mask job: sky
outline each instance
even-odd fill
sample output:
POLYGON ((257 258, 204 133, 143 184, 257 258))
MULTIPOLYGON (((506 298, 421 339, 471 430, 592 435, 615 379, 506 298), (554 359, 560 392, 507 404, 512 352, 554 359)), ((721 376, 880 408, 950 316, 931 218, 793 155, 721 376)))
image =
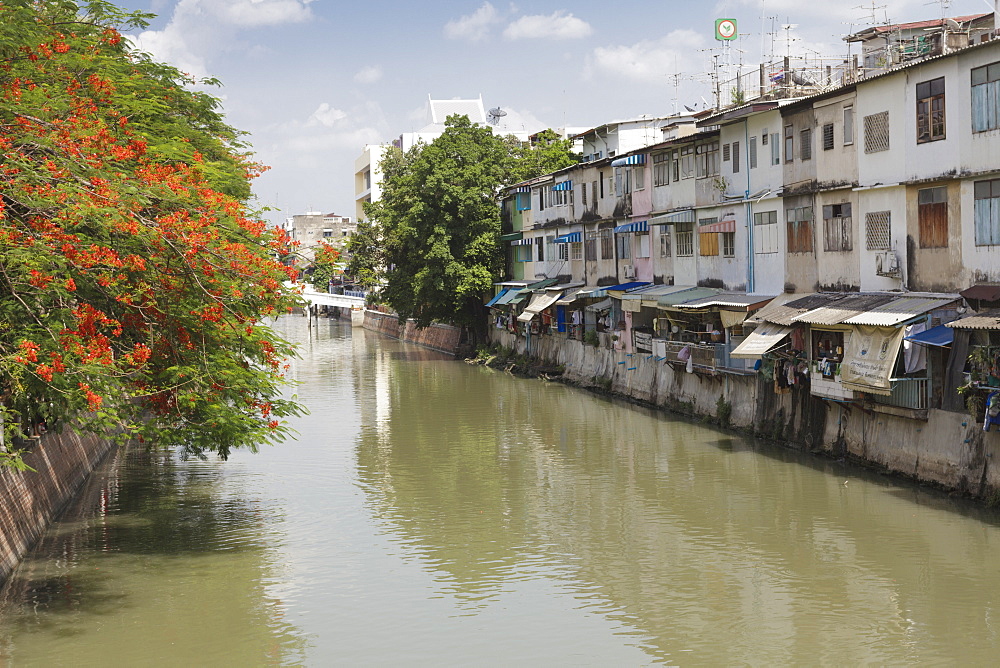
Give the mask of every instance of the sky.
POLYGON ((533 131, 551 127, 583 128, 642 115, 664 116, 683 106, 700 108, 713 97, 708 75, 717 61, 750 66, 787 53, 842 58, 848 53, 843 36, 878 22, 901 22, 991 12, 993 3, 979 0, 861 0, 806 2, 799 0, 638 1, 634 0, 512 3, 490 0, 415 2, 308 0, 117 0, 121 7, 157 14, 147 29, 131 35, 139 48, 193 76, 218 78, 223 86, 208 91, 220 98, 229 124, 245 132, 258 160, 271 167, 254 185, 258 205, 273 209, 264 216, 273 222, 308 210, 354 217, 354 162, 366 144, 383 143, 426 126, 427 99, 482 98, 486 110, 497 106, 509 113, 504 122, 533 131), (740 37, 724 55, 713 32, 716 18, 736 18, 740 37))

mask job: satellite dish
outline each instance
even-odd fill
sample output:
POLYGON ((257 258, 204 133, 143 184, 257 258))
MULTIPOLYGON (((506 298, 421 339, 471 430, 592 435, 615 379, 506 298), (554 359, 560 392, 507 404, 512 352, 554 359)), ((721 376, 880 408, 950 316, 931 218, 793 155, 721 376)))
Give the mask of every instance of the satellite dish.
POLYGON ((954 32, 962 32, 962 26, 958 22, 953 19, 949 18, 945 18, 945 24, 947 28, 954 32))
POLYGON ((507 115, 507 112, 503 110, 499 107, 491 108, 487 113, 490 121, 493 125, 498 125, 501 118, 507 115))

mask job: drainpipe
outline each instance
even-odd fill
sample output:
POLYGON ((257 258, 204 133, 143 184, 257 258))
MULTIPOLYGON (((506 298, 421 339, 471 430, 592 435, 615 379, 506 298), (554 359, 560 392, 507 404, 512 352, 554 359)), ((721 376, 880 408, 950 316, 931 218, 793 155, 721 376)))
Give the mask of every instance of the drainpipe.
POLYGON ((752 205, 750 198, 751 187, 751 178, 749 160, 749 153, 748 118, 743 118, 746 150, 744 152, 746 155, 746 189, 744 194, 746 222, 748 231, 747 240, 747 286, 746 291, 749 295, 754 292, 755 288, 754 238, 753 212, 752 205))

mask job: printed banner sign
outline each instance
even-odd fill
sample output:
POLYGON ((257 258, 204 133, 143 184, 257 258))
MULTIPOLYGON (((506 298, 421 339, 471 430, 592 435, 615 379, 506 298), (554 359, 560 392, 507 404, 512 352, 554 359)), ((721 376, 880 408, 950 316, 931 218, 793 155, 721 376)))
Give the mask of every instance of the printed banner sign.
POLYGON ((856 326, 847 344, 843 362, 841 366, 841 379, 844 384, 860 391, 867 391, 886 395, 891 391, 890 378, 894 368, 904 333, 903 328, 892 328, 856 326))

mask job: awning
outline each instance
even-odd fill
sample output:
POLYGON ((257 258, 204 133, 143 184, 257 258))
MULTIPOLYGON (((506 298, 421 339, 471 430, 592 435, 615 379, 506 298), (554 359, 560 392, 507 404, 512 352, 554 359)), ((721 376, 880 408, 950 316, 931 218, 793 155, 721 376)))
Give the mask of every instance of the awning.
POLYGON ((611 167, 617 167, 626 165, 645 164, 646 157, 645 154, 635 154, 616 159, 611 162, 611 167))
POLYGON ((607 298, 599 302, 586 306, 585 309, 591 312, 597 312, 609 310, 612 306, 612 298, 607 298))
POLYGON ((699 233, 734 233, 736 229, 736 223, 735 219, 729 219, 701 226, 697 229, 699 233))
POLYGON ((759 358, 779 344, 791 332, 792 328, 771 323, 763 323, 752 332, 730 353, 731 357, 750 359, 759 358))
POLYGON ((660 296, 657 301, 658 308, 674 308, 680 304, 685 303, 689 301, 717 295, 721 291, 714 288, 692 287, 684 290, 660 296))
POLYGON ((506 290, 493 301, 489 306, 496 307, 508 304, 513 302, 514 298, 518 296, 524 289, 522 288, 510 288, 512 289, 506 290))
POLYGON ((536 315, 550 306, 560 299, 563 293, 558 291, 548 291, 544 292, 537 292, 533 294, 530 302, 523 312, 518 317, 518 321, 523 322, 528 322, 536 315))
POLYGON ((891 395, 891 383, 890 379, 903 339, 904 329, 899 327, 880 327, 856 326, 847 343, 841 368, 841 379, 845 388, 857 391, 886 395, 891 395))
POLYGON ((806 323, 816 325, 836 325, 842 323, 892 301, 894 296, 886 294, 855 294, 848 296, 838 294, 836 299, 828 304, 808 311, 792 318, 794 322, 806 323))
POLYGON ((656 216, 649 220, 650 224, 657 225, 664 225, 680 223, 692 223, 696 222, 696 215, 694 209, 686 209, 656 216))
POLYGON ((944 325, 937 326, 910 336, 905 336, 903 341, 909 341, 916 344, 930 346, 942 347, 949 346, 953 343, 954 337, 954 330, 944 325))
POLYGON ((523 237, 523 232, 520 231, 501 235, 499 240, 502 242, 507 242, 521 240, 523 237))
POLYGON ((572 288, 564 292, 563 297, 556 302, 556 305, 570 305, 578 299, 589 297, 589 292, 592 288, 582 287, 578 287, 576 288, 572 288))
POLYGON ((572 190, 572 180, 567 180, 555 184, 551 187, 553 191, 567 191, 572 190))
POLYGON ((702 308, 715 306, 719 307, 740 308, 748 310, 763 306, 773 299, 774 295, 758 295, 730 292, 724 292, 698 299, 694 299, 677 305, 682 308, 702 308))
POLYGON ((809 311, 837 300, 843 296, 839 293, 824 293, 806 294, 800 293, 794 294, 784 293, 779 295, 766 305, 748 317, 748 322, 770 322, 787 326, 792 324, 794 318, 809 311))
POLYGON ((981 313, 968 316, 945 324, 945 327, 961 329, 996 330, 1000 330, 1000 309, 992 309, 981 313))
POLYGON ((516 246, 528 246, 533 245, 534 241, 530 238, 521 239, 517 240, 511 242, 511 245, 516 246))
POLYGON ((984 301, 1000 301, 1000 286, 996 285, 987 285, 982 284, 975 285, 960 292, 959 294, 966 299, 984 301))
POLYGON ((597 288, 591 291, 588 296, 596 298, 607 297, 609 292, 624 292, 651 284, 648 282, 635 281, 616 285, 597 288))
POLYGON ((553 243, 582 243, 582 232, 572 232, 555 238, 553 243))
POLYGON ((614 233, 631 233, 648 232, 648 221, 645 220, 641 221, 636 221, 617 226, 614 229, 614 233))
POLYGON ((486 305, 487 307, 491 307, 495 305, 495 303, 503 297, 509 292, 510 292, 511 288, 506 288, 493 297, 486 305))
POLYGON ((518 186, 512 190, 512 192, 517 193, 530 193, 531 191, 531 187, 529 186, 518 186))

